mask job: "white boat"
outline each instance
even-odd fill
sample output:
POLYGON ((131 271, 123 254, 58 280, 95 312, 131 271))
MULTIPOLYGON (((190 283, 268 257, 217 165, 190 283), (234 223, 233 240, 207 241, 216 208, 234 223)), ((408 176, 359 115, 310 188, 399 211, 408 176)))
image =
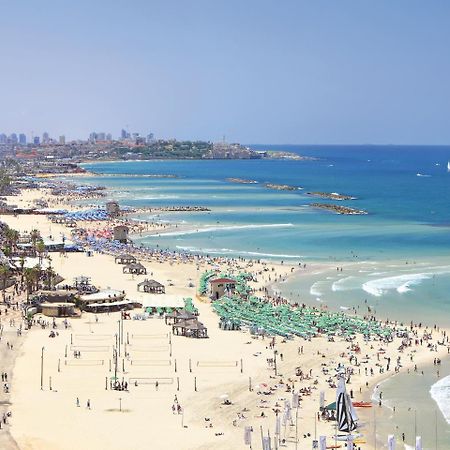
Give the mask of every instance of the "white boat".
POLYGON ((447 171, 449 171, 450 173, 450 161, 448 161, 447 166, 447 171))

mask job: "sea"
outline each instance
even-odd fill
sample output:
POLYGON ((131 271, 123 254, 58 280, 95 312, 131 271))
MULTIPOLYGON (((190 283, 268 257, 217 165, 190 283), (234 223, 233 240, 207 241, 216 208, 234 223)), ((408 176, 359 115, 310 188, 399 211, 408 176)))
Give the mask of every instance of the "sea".
MULTIPOLYGON (((311 160, 173 160, 100 162, 84 164, 85 168, 98 174, 90 178, 80 178, 80 182, 107 186, 110 197, 124 206, 136 207, 175 206, 203 206, 211 210, 202 212, 142 213, 134 217, 139 220, 167 223, 167 229, 155 234, 138 236, 134 240, 145 245, 178 251, 184 251, 214 256, 240 257, 281 261, 285 264, 311 266, 313 270, 296 274, 273 288, 292 300, 343 311, 365 313, 369 307, 380 317, 432 326, 450 326, 450 173, 446 167, 450 158, 450 146, 336 146, 250 145, 252 149, 286 151, 315 158, 311 160), (316 203, 334 203, 366 211, 368 215, 339 215, 310 205, 316 203), (336 201, 312 197, 307 193, 316 191, 345 194, 357 199, 336 201), (266 187, 266 183, 293 186, 295 190, 274 190, 266 187), (230 183, 229 178, 253 180, 252 184, 230 183)), ((383 396, 386 400, 375 434, 380 440, 377 448, 385 448, 383 435, 394 434, 399 438, 405 431, 407 448, 413 445, 412 412, 426 449, 450 449, 450 360, 443 360, 438 379, 435 367, 425 368, 423 376, 399 375, 383 382, 383 396), (395 415, 388 407, 397 404, 395 415)))

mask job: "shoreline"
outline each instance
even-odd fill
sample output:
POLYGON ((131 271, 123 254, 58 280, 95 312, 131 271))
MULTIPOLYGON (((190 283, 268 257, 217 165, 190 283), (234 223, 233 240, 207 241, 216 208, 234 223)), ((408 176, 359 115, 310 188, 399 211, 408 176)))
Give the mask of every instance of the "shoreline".
MULTIPOLYGON (((103 286, 107 286, 108 281, 106 280, 111 280, 111 274, 105 274, 101 275, 95 267, 95 266, 99 265, 98 261, 102 261, 103 264, 111 270, 115 267, 112 261, 111 262, 112 257, 105 255, 95 254, 92 263, 89 261, 90 269, 95 276, 96 283, 103 286), (97 261, 97 263, 93 262, 97 261)), ((286 343, 278 342, 277 345, 283 346, 283 352, 286 356, 284 362, 280 362, 280 369, 283 370, 283 374, 286 371, 291 372, 295 364, 294 362, 296 359, 295 357, 296 349, 294 348, 299 342, 304 343, 296 339, 295 342, 290 342, 286 343)), ((314 339, 312 344, 313 346, 318 345, 322 350, 323 354, 331 352, 331 359, 338 358, 339 350, 342 346, 340 342, 333 346, 333 350, 329 349, 325 339, 322 337, 320 338, 314 339)), ((211 333, 215 337, 213 338, 222 339, 223 333, 228 337, 225 339, 230 339, 230 346, 232 341, 236 345, 236 349, 239 348, 239 351, 243 351, 242 344, 238 345, 239 339, 243 337, 244 335, 240 333, 236 335, 232 336, 227 334, 227 332, 220 332, 219 330, 215 330, 211 329, 211 333)), ((210 319, 208 319, 211 323, 217 322, 217 318, 213 312, 212 314, 211 308, 209 304, 203 304, 199 303, 199 308, 201 305, 201 318, 204 315, 210 319)), ((7 220, 13 227, 15 222, 16 224, 21 223, 22 230, 27 227, 27 218, 30 219, 30 217, 24 216, 19 216, 16 218, 11 217, 7 220)), ((256 374, 255 377, 259 379, 267 378, 267 371, 262 363, 258 363, 254 369, 256 374), (265 373, 265 376, 261 375, 265 373)), ((59 261, 55 261, 55 266, 56 264, 65 276, 66 273, 70 275, 73 271, 73 268, 69 267, 63 259, 59 261)), ((379 377, 376 376, 369 378, 369 386, 366 391, 365 387, 364 389, 365 392, 370 392, 370 387, 375 385, 385 378, 389 378, 392 374, 386 374, 379 377)), ((241 392, 236 392, 235 396, 238 398, 243 397, 242 404, 249 405, 255 405, 250 407, 252 410, 257 408, 256 403, 249 399, 247 394, 245 395, 241 392)), ((221 389, 232 392, 232 390, 236 385, 232 383, 230 384, 220 384, 220 387, 214 386, 207 388, 206 392, 209 392, 209 388, 213 394, 217 389, 221 389)), ((314 368, 314 371, 320 371, 321 356, 317 355, 315 357, 311 353, 311 360, 307 360, 312 362, 310 362, 310 366, 314 368)), ((83 255, 81 254, 79 255, 68 255, 69 260, 66 262, 73 261, 72 266, 76 261, 78 265, 86 261, 85 267, 87 270, 87 262, 90 260, 83 259, 83 255)), ((258 281, 258 286, 261 288, 265 288, 269 289, 276 281, 274 280, 267 284, 266 275, 260 275, 264 278, 258 281)), ((47 217, 42 217, 36 225, 42 229, 46 235, 48 223, 47 217)), ((201 424, 197 423, 195 418, 191 417, 190 420, 192 420, 193 425, 192 426, 199 431, 203 428, 201 424)), ((311 412, 315 409, 314 402, 309 402, 308 406, 306 411, 301 413, 304 415, 309 411, 311 412)), ((51 226, 57 233, 61 230, 68 232, 66 228, 52 224, 51 226)), ((312 263, 308 262, 307 269, 305 269, 309 271, 318 270, 316 266, 312 263)), ((216 445, 214 444, 207 448, 228 448, 221 445, 220 442, 216 445)), ((176 274, 174 272, 175 267, 167 267, 167 274, 171 273, 172 275, 176 274)), ((428 354, 423 355, 424 360, 430 360, 435 354, 432 355, 428 354)), ((324 263, 323 267, 328 267, 330 268, 335 266, 336 262, 333 262, 326 266, 324 263)), ((30 348, 28 348, 28 354, 30 354, 29 352, 33 347, 32 343, 27 341, 27 343, 30 348)), ((264 344, 259 341, 257 347, 261 347, 261 351, 264 352, 263 348, 264 344)), ((284 266, 285 269, 289 269, 292 264, 286 263, 284 266)), ((249 264, 249 260, 239 259, 244 264, 249 264)), ((196 404, 199 400, 194 398, 191 403, 196 404)), ((293 273, 301 272, 302 269, 297 269, 292 272, 293 273)), ((192 296, 192 291, 187 291, 187 289, 183 287, 183 292, 190 292, 192 296)), ((36 331, 40 330, 32 330, 36 338, 38 338, 36 331)), ((309 349, 309 345, 306 341, 303 345, 309 349)), ((247 333, 245 333, 245 337, 248 339, 251 336, 247 333)), ((221 425, 225 429, 229 424, 225 424, 221 425)), ((20 360, 20 363, 24 363, 23 356, 20 360)), ((217 420, 220 424, 222 419, 217 418, 217 420)), ((368 347, 363 350, 367 351, 371 350, 368 347)), ((309 419, 309 421, 309 427, 313 427, 309 419)), ((191 402, 191 397, 188 397, 188 402, 191 402)), ((214 412, 217 408, 214 407, 211 411, 214 412)), ((273 424, 264 422, 264 423, 271 426, 273 424)), ((224 258, 217 258, 225 261, 227 260, 224 258)), ((45 448, 43 447, 29 447, 32 448, 45 448)), ((195 271, 195 266, 190 268, 195 271)), ((277 266, 280 270, 281 268, 280 264, 277 266)), ((286 274, 287 278, 290 274, 289 272, 286 274)), ((19 372, 22 373, 23 366, 19 372)), ((186 263, 191 266, 192 266, 192 263, 186 263)), ((80 323, 78 323, 79 326, 84 326, 80 323)), ((206 405, 205 408, 212 408, 206 405)), ((36 219, 36 218, 31 217, 31 220, 36 219)), ((270 351, 268 354, 267 350, 265 353, 270 355, 270 351)), ((227 436, 229 436, 229 432, 227 432, 227 436)), ((23 373, 19 376, 24 376, 23 373)), ((227 262, 224 263, 226 267, 227 262)), ((371 448, 370 446, 364 448, 371 448)), ((210 381, 206 382, 205 383, 210 383, 210 381)), ((46 396, 41 399, 47 398, 46 396)), ((254 260, 252 264, 255 264, 254 260)), ((276 341, 279 341, 278 337, 276 341)), ((199 446, 198 448, 204 448, 199 446)), ((209 442, 207 445, 210 446, 209 442)), ((118 272, 116 270, 114 273, 118 272)), ((214 354, 212 352, 211 356, 214 354)))

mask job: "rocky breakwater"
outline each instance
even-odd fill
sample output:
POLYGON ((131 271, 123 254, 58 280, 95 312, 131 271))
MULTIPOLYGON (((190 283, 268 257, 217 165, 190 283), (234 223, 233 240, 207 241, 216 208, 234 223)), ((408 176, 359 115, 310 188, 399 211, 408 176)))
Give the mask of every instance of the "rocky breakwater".
POLYGON ((352 196, 336 193, 331 193, 316 191, 313 192, 307 192, 307 195, 315 197, 319 197, 321 198, 340 201, 347 200, 354 200, 357 198, 352 196))
POLYGON ((257 184, 258 182, 254 180, 238 178, 226 178, 226 181, 234 183, 245 184, 257 184))
POLYGON ((266 188, 274 190, 291 191, 295 191, 303 188, 301 188, 294 186, 278 184, 266 183, 265 186, 266 188))
POLYGON ((311 203, 310 206, 316 208, 327 210, 341 215, 367 215, 368 213, 367 211, 348 207, 339 205, 323 203, 311 203))
POLYGON ((208 208, 201 206, 167 206, 163 207, 155 207, 141 208, 137 208, 133 210, 127 211, 128 212, 185 212, 208 212, 212 210, 208 208))

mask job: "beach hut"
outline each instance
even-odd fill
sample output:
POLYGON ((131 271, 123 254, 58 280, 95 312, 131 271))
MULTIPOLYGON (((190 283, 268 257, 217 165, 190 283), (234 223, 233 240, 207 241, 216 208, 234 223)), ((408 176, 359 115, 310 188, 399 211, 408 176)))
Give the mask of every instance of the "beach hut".
POLYGON ((236 280, 229 278, 217 278, 209 280, 210 286, 210 297, 215 300, 220 298, 225 295, 230 296, 234 294, 236 287, 236 280))
POLYGON ((136 257, 130 254, 122 254, 115 257, 115 262, 118 264, 132 264, 137 262, 136 257))
POLYGON ((118 202, 116 201, 108 201, 105 206, 107 214, 112 217, 117 217, 119 214, 120 216, 120 207, 118 202))
POLYGON ((163 294, 165 293, 165 289, 164 285, 154 280, 145 279, 145 280, 137 284, 137 290, 141 292, 143 292, 155 294, 163 294))
POLYGON ((124 274, 145 275, 147 274, 147 271, 144 265, 138 262, 139 263, 128 264, 123 267, 123 272, 124 274))
POLYGON ((129 229, 127 226, 123 225, 118 225, 113 228, 113 239, 122 243, 127 243, 128 241, 128 237, 129 229))
POLYGON ((76 315, 74 308, 74 304, 72 303, 63 302, 53 303, 45 302, 40 305, 42 310, 42 314, 43 314, 49 317, 70 317, 76 315))
POLYGON ((172 331, 174 335, 181 335, 187 337, 204 338, 208 337, 207 334, 207 328, 200 322, 195 318, 187 320, 181 320, 176 323, 172 325, 172 331))

